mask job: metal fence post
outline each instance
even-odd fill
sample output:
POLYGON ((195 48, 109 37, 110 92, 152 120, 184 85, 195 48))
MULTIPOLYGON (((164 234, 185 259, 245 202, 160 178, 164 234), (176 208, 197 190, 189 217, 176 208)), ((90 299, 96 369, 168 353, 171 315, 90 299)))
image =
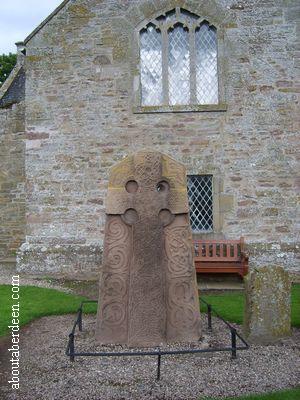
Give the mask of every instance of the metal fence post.
POLYGON ((80 309, 78 311, 78 328, 81 333, 82 331, 82 307, 80 307, 80 309))
POLYGON ((76 361, 75 360, 74 351, 75 353, 74 339, 74 335, 75 334, 71 333, 69 335, 69 344, 70 360, 72 362, 76 361))
POLYGON ((161 357, 160 350, 158 354, 157 367, 157 381, 161 380, 160 379, 160 375, 161 361, 161 357))
POLYGON ((231 328, 231 341, 232 353, 232 357, 230 358, 235 359, 236 359, 237 355, 236 356, 237 351, 236 342, 236 330, 233 328, 231 328))
POLYGON ((211 331, 212 331, 212 309, 210 304, 207 305, 208 319, 208 330, 211 331))
MULTIPOLYGON (((154 351, 124 352, 85 352, 75 351, 75 336, 76 326, 77 324, 80 331, 82 330, 83 304, 78 309, 77 316, 70 334, 65 354, 69 357, 71 362, 75 362, 75 357, 86 356, 114 357, 123 356, 157 356, 157 373, 156 380, 159 381, 161 377, 161 360, 162 356, 167 355, 187 354, 209 352, 217 352, 222 351, 231 352, 231 359, 237 359, 237 350, 248 350, 249 346, 236 329, 227 322, 214 310, 212 306, 203 300, 201 301, 207 306, 208 320, 208 330, 212 331, 212 313, 225 324, 229 329, 231 333, 231 347, 227 346, 222 348, 215 347, 211 348, 199 349, 162 350, 158 346, 158 350, 154 351), (237 347, 237 337, 242 341, 244 346, 237 347)), ((88 303, 89 301, 85 301, 82 303, 88 303)), ((94 303, 95 301, 90 301, 94 303)))

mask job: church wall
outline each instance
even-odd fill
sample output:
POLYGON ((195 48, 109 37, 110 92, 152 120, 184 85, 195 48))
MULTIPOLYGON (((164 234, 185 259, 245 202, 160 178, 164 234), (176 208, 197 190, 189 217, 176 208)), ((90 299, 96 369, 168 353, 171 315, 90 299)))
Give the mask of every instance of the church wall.
POLYGON ((22 271, 32 271, 43 274, 62 274, 76 276, 97 276, 101 262, 105 201, 109 168, 128 154, 143 148, 152 148, 168 154, 186 165, 189 174, 211 174, 216 178, 219 200, 219 230, 216 236, 235 239, 244 236, 250 255, 250 264, 282 264, 292 271, 299 270, 295 257, 298 250, 295 206, 297 201, 296 161, 298 88, 295 83, 296 23, 293 12, 297 1, 250 0, 243 2, 223 1, 136 1, 89 1, 71 1, 27 43, 26 70, 26 169, 27 237, 19 252, 18 268, 22 271), (221 77, 228 111, 168 113, 133 113, 133 84, 137 66, 133 63, 134 28, 142 21, 160 10, 173 9, 177 4, 215 21, 224 31, 224 53, 221 60, 223 73, 221 77))
POLYGON ((16 254, 19 247, 25 239, 25 193, 24 189, 25 181, 24 136, 24 102, 4 109, 0 109, 0 264, 1 268, 6 268, 15 264, 16 254))

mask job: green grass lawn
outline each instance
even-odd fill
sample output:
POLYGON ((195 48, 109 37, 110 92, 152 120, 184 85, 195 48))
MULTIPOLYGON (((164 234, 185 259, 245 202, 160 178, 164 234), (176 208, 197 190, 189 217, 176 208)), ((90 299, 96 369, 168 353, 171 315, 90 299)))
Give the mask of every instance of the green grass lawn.
MULTIPOLYGON (((22 326, 35 319, 43 316, 67 314, 76 312, 80 302, 86 298, 62 292, 56 290, 29 286, 21 286, 20 289, 20 325, 22 326)), ((223 293, 212 295, 203 295, 203 299, 210 303, 226 320, 240 324, 243 322, 244 296, 242 292, 221 292, 223 293)), ((11 298, 11 286, 7 285, 0 285, 0 336, 6 335, 9 331, 7 327, 10 323, 11 319, 11 308, 13 301, 11 298)), ((300 327, 300 284, 295 284, 292 288, 292 325, 296 327, 300 327)), ((96 312, 96 304, 85 305, 86 312, 96 312)), ((205 306, 201 305, 201 311, 205 312, 205 306)))
MULTIPOLYGON (((292 326, 300 328, 300 284, 294 284, 293 286, 292 284, 291 304, 291 316, 292 326)), ((299 398, 300 400, 300 395, 299 398)))
MULTIPOLYGON (((296 389, 293 389, 265 394, 251 395, 239 397, 230 397, 223 400, 299 400, 300 398, 300 388, 296 389)), ((216 399, 205 398, 201 399, 201 398, 198 400, 218 400, 216 399)))
MULTIPOLYGON (((83 297, 58 291, 53 289, 49 289, 29 286, 20 286, 20 325, 22 326, 34 320, 43 316, 58 315, 67 314, 76 312, 81 301, 87 299, 83 297)), ((203 298, 213 306, 225 320, 241 324, 243 320, 244 296, 242 292, 221 292, 223 293, 211 295, 204 295, 203 298)), ((9 333, 8 325, 11 323, 11 306, 17 302, 11 299, 11 286, 7 285, 0 285, 0 337, 9 333)), ((227 400, 300 400, 300 389, 293 389, 287 391, 271 393, 263 395, 256 395, 233 398, 228 398, 227 400)), ((300 284, 295 284, 292 288, 292 325, 300 328, 300 284)), ((96 313, 97 304, 88 304, 84 306, 85 313, 96 313)), ((201 305, 201 311, 205 311, 205 306, 201 305)))
MULTIPOLYGON (((203 295, 201 296, 204 300, 212 305, 216 310, 224 319, 234 323, 242 324, 243 320, 244 307, 245 301, 243 292, 230 292, 226 293, 222 293, 213 295, 203 295)), ((300 284, 295 284, 292 286, 291 297, 291 318, 292 326, 300 328, 300 284)), ((201 303, 201 311, 206 313, 206 306, 201 303)))
MULTIPOLYGON (((76 312, 82 300, 87 300, 86 298, 62 292, 52 289, 28 286, 20 286, 20 301, 20 325, 22 326, 37 318, 44 316, 68 314, 76 312)), ((7 285, 0 285, 0 336, 6 335, 9 331, 8 327, 10 324, 12 318, 11 313, 12 311, 11 306, 19 301, 11 300, 11 286, 7 285)), ((85 313, 96 312, 96 304, 88 304, 84 306, 85 313)))

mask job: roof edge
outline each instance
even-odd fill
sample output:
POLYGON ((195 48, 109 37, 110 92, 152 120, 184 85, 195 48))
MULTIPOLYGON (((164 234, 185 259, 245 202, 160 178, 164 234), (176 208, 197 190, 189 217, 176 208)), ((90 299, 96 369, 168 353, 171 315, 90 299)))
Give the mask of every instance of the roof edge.
POLYGON ((23 65, 22 63, 18 62, 13 69, 3 84, 0 89, 0 99, 2 99, 14 81, 19 72, 23 65))
POLYGON ((53 12, 36 27, 25 39, 23 44, 27 44, 43 27, 56 15, 57 15, 60 10, 71 1, 69 0, 64 0, 53 12))

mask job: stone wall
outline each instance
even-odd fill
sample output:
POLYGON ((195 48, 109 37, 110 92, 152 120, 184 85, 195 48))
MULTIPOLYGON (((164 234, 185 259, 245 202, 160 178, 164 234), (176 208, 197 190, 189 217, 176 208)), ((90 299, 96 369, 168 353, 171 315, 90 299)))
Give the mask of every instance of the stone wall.
POLYGON ((5 109, 0 109, 0 265, 12 264, 15 262, 16 252, 20 245, 25 239, 25 194, 24 187, 25 183, 24 136, 24 103, 20 103, 5 109))
POLYGON ((189 174, 212 174, 219 179, 219 187, 221 224, 219 235, 230 239, 244 236, 250 253, 250 265, 268 263, 284 265, 291 270, 300 270, 295 258, 300 248, 296 242, 297 233, 295 208, 297 200, 296 158, 297 132, 297 106, 299 87, 296 82, 296 1, 252 0, 238 2, 226 0, 210 1, 188 1, 154 0, 150 1, 78 0, 69 2, 39 31, 27 43, 26 69, 26 139, 27 239, 20 251, 19 270, 28 271, 34 263, 35 273, 72 273, 74 258, 67 258, 63 255, 74 250, 79 264, 84 271, 94 273, 87 259, 96 250, 96 260, 100 265, 104 220, 104 203, 109 168, 129 153, 144 148, 152 148, 168 154, 186 165, 189 174), (170 9, 181 6, 214 22, 224 33, 224 53, 222 57, 222 82, 228 111, 168 113, 134 113, 133 84, 136 71, 134 60, 134 30, 137 25, 157 12, 170 9), (61 259, 53 246, 61 246, 61 259))

